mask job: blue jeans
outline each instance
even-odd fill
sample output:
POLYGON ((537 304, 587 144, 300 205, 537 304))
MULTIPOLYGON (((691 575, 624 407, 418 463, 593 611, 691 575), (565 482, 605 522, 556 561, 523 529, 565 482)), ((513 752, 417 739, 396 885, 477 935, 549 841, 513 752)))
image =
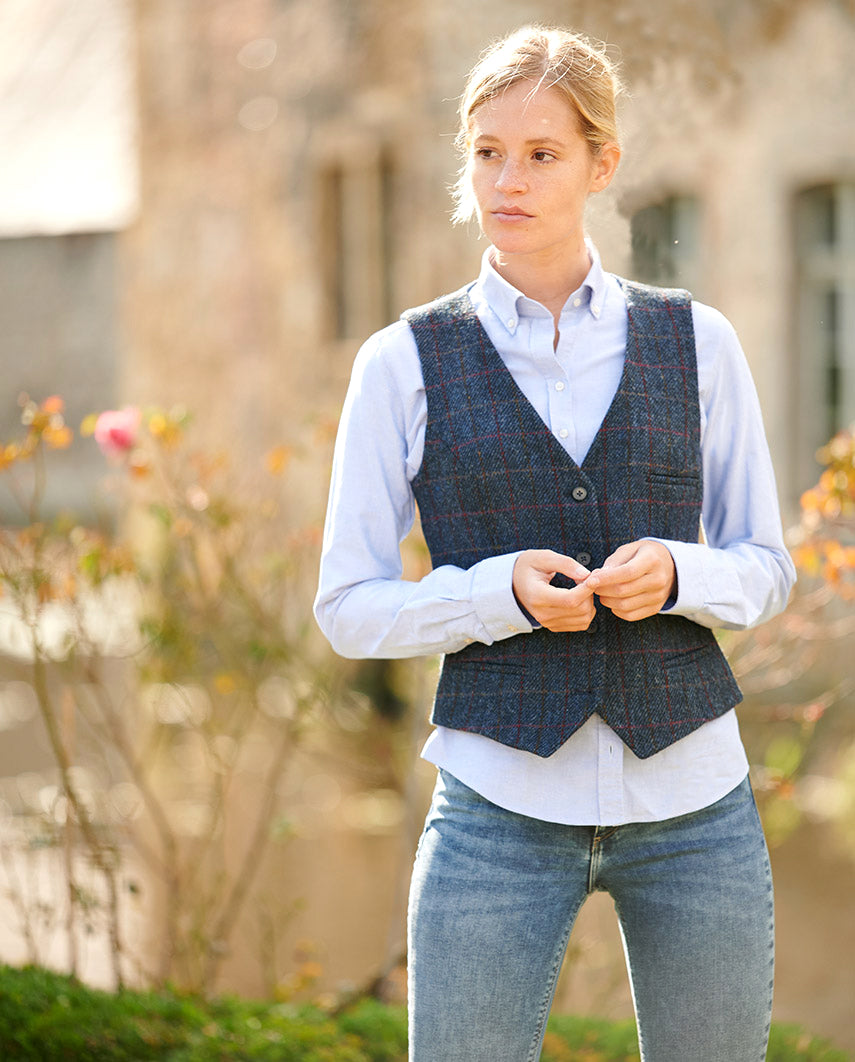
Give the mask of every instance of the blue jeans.
POLYGON ((774 960, 772 882, 766 846, 748 779, 711 807, 660 822, 607 827, 557 825, 509 812, 489 802, 442 770, 418 848, 411 887, 409 917, 410 1059, 414 1062, 528 1062, 538 1059, 557 979, 575 918, 588 893, 602 889, 612 896, 621 926, 644 1062, 760 1062, 765 1058, 770 1019, 774 960))

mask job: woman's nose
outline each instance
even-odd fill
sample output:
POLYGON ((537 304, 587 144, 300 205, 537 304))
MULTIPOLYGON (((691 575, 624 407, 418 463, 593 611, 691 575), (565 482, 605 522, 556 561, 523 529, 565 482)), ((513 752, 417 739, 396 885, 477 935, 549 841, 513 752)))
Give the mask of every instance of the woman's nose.
POLYGON ((507 159, 501 168, 496 180, 496 188, 502 191, 509 192, 523 190, 525 187, 525 180, 523 167, 518 163, 512 160, 507 159))

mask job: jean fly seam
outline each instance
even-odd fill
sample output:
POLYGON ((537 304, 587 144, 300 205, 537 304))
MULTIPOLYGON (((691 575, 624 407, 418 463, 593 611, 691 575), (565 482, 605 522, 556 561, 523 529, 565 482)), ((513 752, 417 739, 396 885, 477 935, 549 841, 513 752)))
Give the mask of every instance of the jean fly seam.
POLYGON ((598 828, 593 831, 590 845, 588 873, 586 887, 589 895, 595 891, 595 878, 600 865, 602 849, 600 843, 601 838, 598 837, 598 828))

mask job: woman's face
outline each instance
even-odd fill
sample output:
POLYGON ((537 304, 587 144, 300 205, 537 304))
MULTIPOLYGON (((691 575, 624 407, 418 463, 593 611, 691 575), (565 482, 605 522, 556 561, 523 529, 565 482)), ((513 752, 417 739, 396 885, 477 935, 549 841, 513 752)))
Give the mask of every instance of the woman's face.
POLYGON ((606 144, 596 158, 579 130, 577 115, 564 95, 554 87, 533 91, 532 82, 522 80, 478 107, 472 114, 469 143, 468 171, 481 230, 494 247, 505 255, 521 255, 548 260, 577 252, 584 242, 584 206, 589 195, 606 187, 612 178, 620 153, 616 145, 606 144))

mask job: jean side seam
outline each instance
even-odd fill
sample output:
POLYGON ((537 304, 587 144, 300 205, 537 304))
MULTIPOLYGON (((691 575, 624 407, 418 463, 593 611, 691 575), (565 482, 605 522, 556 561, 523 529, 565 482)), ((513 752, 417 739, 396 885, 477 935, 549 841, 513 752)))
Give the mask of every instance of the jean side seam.
POLYGON ((759 1062, 764 1062, 768 1053, 768 1045, 771 1028, 774 996, 776 945, 775 920, 774 886, 770 859, 767 848, 765 856, 765 874, 767 890, 767 899, 770 923, 770 944, 769 948, 770 980, 768 988, 768 1017, 765 1034, 765 1042, 762 1054, 759 1062))

